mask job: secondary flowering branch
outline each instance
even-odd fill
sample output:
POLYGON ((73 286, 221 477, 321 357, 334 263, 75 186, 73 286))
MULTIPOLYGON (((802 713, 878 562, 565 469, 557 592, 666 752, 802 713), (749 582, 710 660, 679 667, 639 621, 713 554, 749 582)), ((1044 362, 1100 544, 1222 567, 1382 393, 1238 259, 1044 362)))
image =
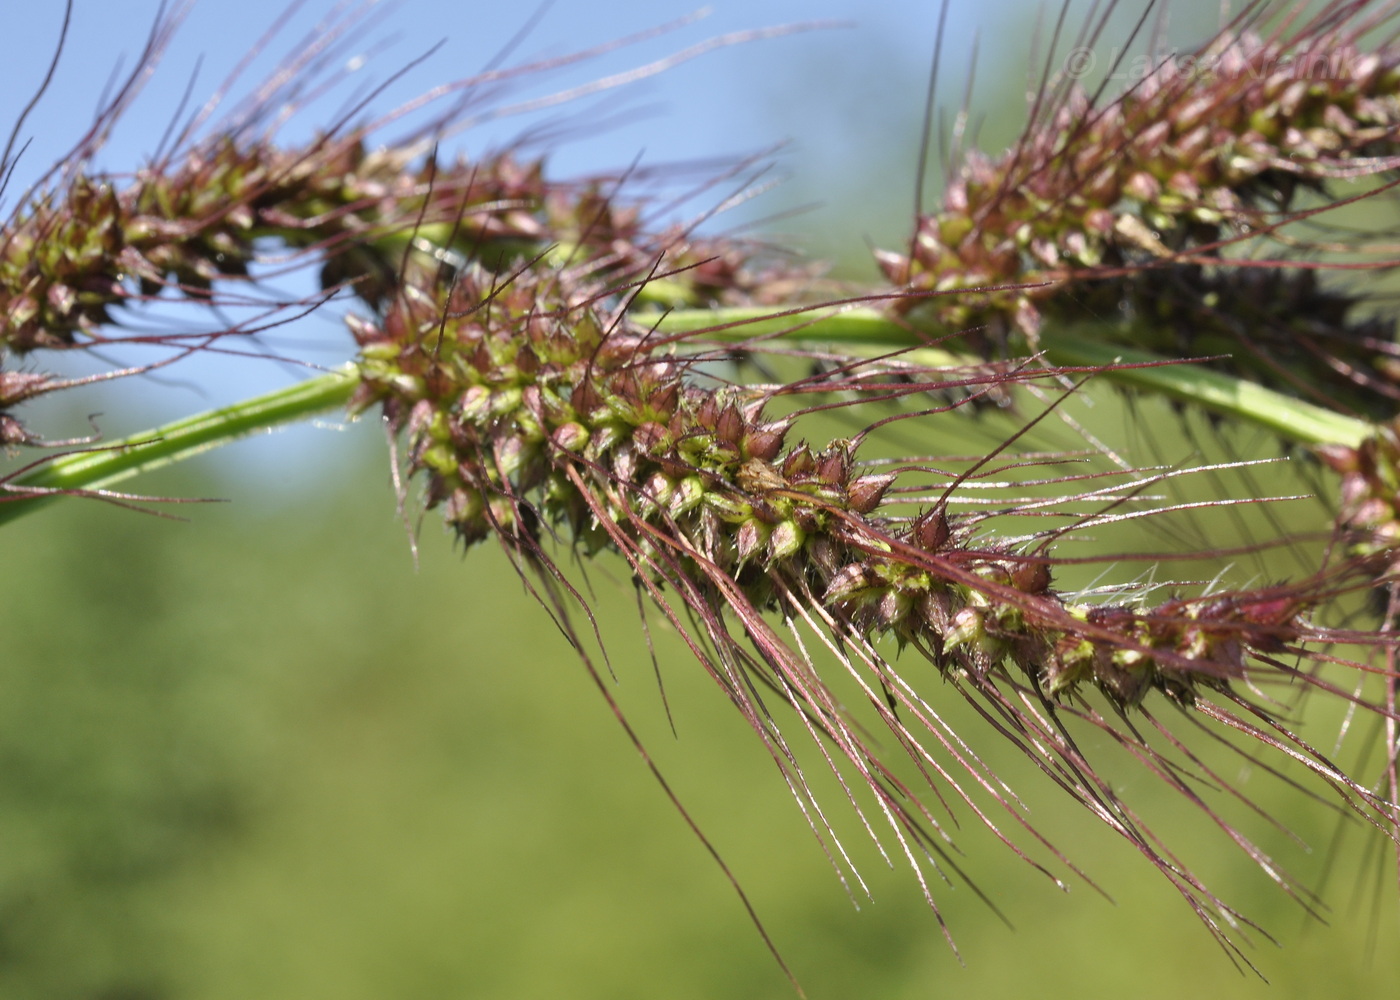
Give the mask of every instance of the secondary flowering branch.
MULTIPOLYGON (((1394 831, 1395 808, 1285 729, 1272 710, 1236 689, 1325 682, 1286 661, 1337 637, 1308 624, 1305 612, 1348 584, 1333 573, 1294 585, 1169 600, 1157 606, 1084 601, 1055 589, 1051 548, 998 542, 979 522, 949 514, 965 476, 938 486, 937 458, 905 458, 894 472, 860 462, 857 448, 877 427, 819 446, 791 442, 797 418, 768 415, 775 402, 808 396, 851 395, 854 407, 956 389, 972 395, 1060 375, 1036 368, 939 371, 852 361, 825 385, 705 386, 704 372, 723 355, 657 333, 627 300, 541 259, 503 276, 472 265, 442 278, 410 275, 403 295, 379 317, 354 320, 362 382, 352 408, 382 405, 393 429, 408 435, 407 471, 427 475, 426 497, 468 545, 493 535, 548 580, 561 576, 549 553, 555 537, 589 554, 618 552, 764 741, 811 817, 822 817, 783 730, 753 689, 758 682, 791 705, 838 773, 847 766, 865 783, 905 854, 944 826, 873 747, 802 643, 782 638, 770 616, 820 637, 933 787, 945 782, 971 804, 975 788, 1025 818, 951 732, 878 642, 887 635, 928 661, 994 725, 1073 796, 1152 859, 1223 939, 1225 929, 1210 912, 1225 906, 1157 845, 1141 821, 1080 751, 1065 715, 1104 729, 1173 787, 1188 789, 1169 758, 1121 723, 1152 692, 1301 761, 1379 828, 1394 831), (1101 716, 1084 697, 1090 688, 1105 696, 1113 712, 1101 716)), ((1229 835, 1291 892, 1294 885, 1228 824, 1229 835)), ((1067 496, 1061 502, 1114 500, 1115 490, 1067 496)), ((813 820, 820 840, 836 838, 825 820, 813 820)))
MULTIPOLYGON (((403 110, 368 123, 336 127, 303 144, 287 144, 278 137, 279 124, 309 89, 301 55, 284 67, 282 84, 263 89, 258 104, 182 144, 127 178, 95 172, 91 162, 179 17, 156 25, 147 55, 50 183, 23 196, 0 229, 0 360, 42 349, 91 348, 116 339, 193 350, 251 331, 237 325, 216 333, 167 334, 135 333, 114 339, 114 309, 153 302, 167 293, 209 306, 250 303, 228 289, 319 261, 321 290, 329 295, 346 289, 373 308, 395 297, 405 258, 419 256, 434 264, 470 257, 500 269, 542 252, 585 261, 595 274, 629 273, 662 257, 673 277, 648 293, 672 305, 695 306, 761 300, 765 287, 786 287, 804 274, 778 258, 762 261, 741 241, 697 237, 685 226, 654 232, 643 225, 641 204, 613 197, 623 178, 602 176, 571 182, 546 179, 542 158, 523 159, 508 151, 476 159, 440 159, 433 137, 451 128, 456 108, 385 147, 379 135, 403 110)), ((7 444, 31 438, 11 408, 60 384, 39 374, 9 372, 0 385, 0 412, 7 444)), ((314 307, 320 300, 267 304, 254 329, 276 325, 272 317, 314 307)), ((321 54, 327 43, 318 37, 307 51, 321 54)))
POLYGON ((1199 52, 1164 55, 1125 92, 1103 101, 1069 77, 1057 79, 1036 99, 1036 116, 1012 148, 997 158, 969 150, 947 188, 940 211, 922 217, 907 252, 879 254, 885 274, 900 287, 963 292, 928 301, 904 299, 897 310, 931 310, 948 329, 974 330, 994 345, 1016 333, 1034 346, 1043 324, 1097 317, 1108 340, 1171 356, 1209 356, 1230 370, 1313 401, 1385 418, 1396 404, 1394 332, 1390 321, 1365 314, 1356 295, 1318 281, 1316 267, 1393 265, 1379 243, 1367 264, 1343 264, 1334 251, 1368 255, 1352 236, 1321 240, 1315 233, 1326 212, 1388 189, 1400 155, 1400 51, 1392 43, 1368 50, 1366 34, 1395 13, 1391 3, 1333 0, 1311 17, 1293 11, 1263 34, 1244 29, 1269 11, 1255 1, 1199 52))

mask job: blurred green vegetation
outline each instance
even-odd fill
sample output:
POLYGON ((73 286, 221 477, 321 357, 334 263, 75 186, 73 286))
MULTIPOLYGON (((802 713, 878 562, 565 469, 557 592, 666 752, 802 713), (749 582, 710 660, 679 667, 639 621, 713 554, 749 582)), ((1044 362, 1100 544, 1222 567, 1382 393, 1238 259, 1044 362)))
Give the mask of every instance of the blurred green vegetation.
MULTIPOLYGON (((393 503, 382 446, 366 421, 357 459, 307 494, 259 497, 259 487, 179 469, 142 485, 170 495, 227 495, 234 503, 180 508, 183 524, 86 501, 65 501, 6 529, 0 791, 0 996, 22 1000, 222 1000, 226 998, 754 998, 792 995, 732 891, 641 763, 578 660, 499 552, 486 545, 464 555, 425 517, 417 571, 393 503)), ((1016 927, 1009 930, 964 886, 932 886, 967 965, 960 968, 900 859, 885 869, 810 756, 807 765, 875 897, 856 910, 845 897, 758 741, 654 613, 649 619, 677 737, 671 735, 630 586, 615 563, 584 570, 616 678, 605 681, 679 795, 734 870, 811 997, 1202 995, 1317 997, 1388 995, 1397 977, 1395 889, 1372 841, 1353 829, 1327 886, 1331 926, 1307 920, 1243 858, 1138 770, 1122 769, 1135 801, 1221 894, 1260 921, 1286 947, 1250 953, 1279 989, 1237 973, 1162 879, 1090 817, 1042 788, 934 676, 922 681, 953 724, 1027 795, 1033 818, 1118 901, 1112 905, 1076 879, 1065 896, 1003 849, 958 803, 960 861, 1016 927)), ((1316 882, 1336 817, 1272 780, 1244 784, 1318 846, 1311 860, 1276 837, 1263 844, 1316 882)))

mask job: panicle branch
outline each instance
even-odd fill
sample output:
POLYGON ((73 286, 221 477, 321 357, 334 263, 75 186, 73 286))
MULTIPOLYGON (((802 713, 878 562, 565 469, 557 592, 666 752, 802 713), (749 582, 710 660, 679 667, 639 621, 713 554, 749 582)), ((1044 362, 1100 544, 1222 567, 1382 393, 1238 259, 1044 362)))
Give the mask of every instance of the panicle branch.
MULTIPOLYGON (((135 332, 114 338, 118 310, 172 296, 207 306, 253 302, 229 290, 320 260, 320 288, 327 295, 346 290, 376 309, 397 295, 403 261, 413 255, 446 265, 467 256, 499 269, 538 253, 587 259, 597 273, 628 270, 663 256, 673 276, 650 286, 648 294, 677 307, 760 301, 762 289, 799 279, 806 273, 775 257, 750 272, 758 257, 738 241, 700 238, 681 225, 656 235, 642 227, 642 205, 611 197, 622 178, 602 176, 569 182, 546 179, 542 158, 524 159, 509 150, 473 159, 442 160, 425 136, 445 134, 472 103, 445 86, 434 99, 458 98, 436 121, 391 145, 379 145, 380 131, 403 112, 366 124, 343 123, 306 143, 288 144, 278 134, 289 113, 337 81, 323 69, 363 10, 332 22, 223 121, 211 120, 217 97, 180 130, 174 147, 131 175, 117 176, 94 170, 92 160, 161 53, 182 13, 179 9, 155 26, 142 60, 62 166, 48 174, 49 184, 25 193, 0 228, 0 361, 42 350, 89 348, 117 341, 171 346, 180 352, 211 347, 218 338, 250 333, 244 326, 186 334, 135 332)), ((10 409, 28 398, 72 383, 31 372, 5 372, 0 401, 6 443, 38 443, 10 409)), ((297 302, 261 302, 267 313, 300 312, 325 298, 297 302)), ((475 84, 480 90, 532 67, 486 73, 475 84)), ((273 325, 264 314, 256 329, 273 325)))
POLYGON ((1318 281, 1318 268, 1393 268, 1395 248, 1379 241, 1369 249, 1352 234, 1326 239, 1317 232, 1340 207, 1387 192, 1400 159, 1400 50, 1392 40, 1368 49, 1365 36, 1397 11, 1389 2, 1334 0, 1311 18, 1291 10, 1269 29, 1270 4, 1254 2, 1198 52, 1157 54, 1123 93, 1104 99, 1062 74, 1052 82, 1039 112, 1012 149, 996 157, 969 150, 946 189, 941 210, 921 217, 907 251, 878 254, 889 280, 912 289, 963 292, 929 301, 906 299, 896 309, 930 311, 946 329, 973 330, 988 346, 1036 342, 1043 323, 1097 317, 1110 341, 1174 356, 1206 356, 1249 379, 1374 417, 1389 417, 1399 397, 1392 321, 1367 314, 1357 293, 1318 281))
MULTIPOLYGON (((940 372, 852 359, 825 384, 715 384, 714 366, 725 357, 699 339, 656 336, 654 314, 635 306, 636 282, 600 283, 586 263, 561 267, 544 255, 503 274, 472 263, 451 271, 406 270, 402 294, 378 315, 351 321, 362 355, 354 411, 380 404, 393 430, 407 436, 407 472, 426 476, 426 497, 467 545, 494 535, 523 563, 551 580, 562 574, 549 555, 555 542, 619 554, 766 744, 824 844, 839 840, 815 802, 793 750, 754 685, 769 689, 790 706, 838 774, 853 768, 910 860, 948 833, 864 733, 799 635, 813 632, 864 692, 874 710, 941 800, 943 782, 971 806, 983 792, 1029 827, 1020 809, 925 699, 928 679, 896 663, 887 639, 927 663, 1054 782, 1149 857, 1188 898, 1220 939, 1239 917, 1168 853, 1078 746, 1069 719, 1100 729, 1214 818, 1169 753, 1137 734, 1131 719, 1152 695, 1221 727, 1246 734, 1311 770, 1367 821, 1395 837, 1394 804, 1351 778, 1284 726, 1277 708, 1250 693, 1271 686, 1336 688, 1293 662, 1335 639, 1307 617, 1352 585, 1340 569, 1294 584, 1177 597, 1158 603, 1098 603, 1057 589, 1051 546, 999 541, 977 518, 950 514, 967 474, 935 489, 930 459, 908 458, 896 466, 863 463, 856 452, 869 431, 817 445, 792 440, 802 413, 770 413, 783 400, 818 394, 856 408, 972 387, 1002 392, 1060 376, 1035 365, 940 372), (774 625, 774 617, 796 630, 791 641, 774 625)), ((1232 839, 1291 893, 1298 887, 1228 823, 1218 820, 1232 839)), ((1059 498, 1116 505, 1121 499, 1095 491, 1059 498)))

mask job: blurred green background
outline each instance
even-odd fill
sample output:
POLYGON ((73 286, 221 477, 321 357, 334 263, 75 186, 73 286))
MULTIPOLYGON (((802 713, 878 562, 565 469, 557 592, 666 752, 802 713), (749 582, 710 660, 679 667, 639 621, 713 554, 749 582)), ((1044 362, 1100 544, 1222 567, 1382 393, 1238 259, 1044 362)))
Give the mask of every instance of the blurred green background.
MULTIPOLYGON (((135 484, 143 492, 233 501, 169 509, 182 523, 84 501, 63 501, 4 530, 0 614, 6 640, 0 662, 0 997, 29 1000, 221 1000, 225 998, 755 998, 793 995, 729 885, 653 780, 573 652, 495 548, 456 551, 431 515, 422 520, 417 567, 389 485, 385 447, 372 420, 344 432, 302 428, 295 454, 329 453, 327 460, 258 470, 259 439, 135 484)), ((736 874, 812 1000, 943 996, 1318 997, 1393 995, 1399 972, 1393 868, 1359 829, 1334 843, 1335 815, 1222 757, 1250 794, 1300 831, 1315 848, 1309 855, 1257 822, 1249 829, 1307 884, 1324 883, 1328 923, 1309 920, 1234 849, 1140 771, 1122 769, 1123 788, 1215 889, 1278 938, 1278 950, 1256 933, 1250 957, 1275 986, 1237 972, 1162 878, 1079 808, 1067 808, 994 740, 976 747, 1024 791, 1036 822, 1115 899, 1110 903, 1076 878, 1066 896, 1015 858, 959 807, 961 863, 1015 928, 1002 923, 964 884, 932 887, 965 965, 950 950, 905 867, 885 868, 829 786, 824 799, 874 896, 852 907, 761 746, 676 638, 649 616, 666 697, 663 704, 626 573, 606 560, 586 570, 613 674, 604 681, 683 802, 736 874)), ((853 262, 868 235, 883 243, 904 235, 923 65, 891 67, 881 85, 902 95, 880 105, 875 123, 907 144, 840 178, 794 166, 788 202, 819 197, 828 207, 782 225, 822 251, 853 262)), ((1176 461, 1195 451, 1161 406, 1130 415, 1105 394, 1086 418, 1176 461)), ((931 676, 926 689, 970 739, 986 730, 931 676)), ((818 40, 781 80, 818 79, 830 43, 818 40)), ((1211 531, 1216 544, 1233 544, 1234 521, 1178 521, 1178 532, 1211 531)), ((91 393, 71 402, 71 427, 122 397, 91 393)), ((1021 88, 1020 66, 978 91, 988 104, 1021 88)), ((870 104, 855 94, 829 118, 871 126, 870 104)), ((992 146, 1015 132, 1016 98, 986 126, 992 146)), ((766 107, 778 135, 791 94, 780 80, 766 107)), ((1277 453, 1271 444, 1235 437, 1226 451, 1277 453)), ((997 438, 991 429, 971 444, 937 436, 935 447, 956 451, 997 438)), ((1301 479, 1266 482, 1271 491, 1306 489, 1301 479)), ((1245 563, 1241 579, 1285 570, 1245 563)), ((1317 523, 1307 507, 1292 527, 1317 523)))
MULTIPOLYGON (((220 477, 155 476, 146 488, 177 496, 235 496, 235 503, 180 508, 183 524, 88 502, 63 502, 5 531, 0 729, 0 995, 16 998, 504 998, 783 997, 789 990, 726 882, 649 775, 567 645, 491 546, 461 554, 427 518, 415 572, 372 422, 355 429, 354 456, 314 493, 281 498, 220 477)), ((1016 927, 1004 927, 965 887, 933 887, 967 967, 959 967, 905 868, 884 869, 828 787, 825 798, 875 895, 856 912, 824 861, 763 749, 671 635, 652 629, 678 736, 671 736, 628 586, 613 564, 589 572, 616 679, 607 683, 679 795, 740 878, 778 945, 813 998, 964 996, 1388 996, 1395 986, 1395 895, 1374 841, 1352 830, 1327 889, 1331 925, 1309 921, 1238 854, 1141 773, 1124 770, 1127 791, 1222 895, 1262 922, 1284 947, 1261 944, 1249 953, 1278 988, 1236 972, 1164 881, 1081 810, 1064 808, 948 697, 940 704, 965 736, 1028 795, 1033 818, 1117 900, 1113 905, 1078 882, 1063 896, 959 812, 965 866, 1016 927)), ((1336 818, 1272 781, 1244 785, 1318 845, 1311 860, 1274 838, 1282 860, 1316 882, 1336 818)))

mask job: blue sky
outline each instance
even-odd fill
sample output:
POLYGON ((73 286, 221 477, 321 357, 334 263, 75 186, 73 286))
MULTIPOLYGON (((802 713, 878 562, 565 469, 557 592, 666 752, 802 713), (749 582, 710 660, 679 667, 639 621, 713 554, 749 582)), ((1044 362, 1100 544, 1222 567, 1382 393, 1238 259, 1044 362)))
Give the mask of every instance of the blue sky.
MULTIPOLYGON (((624 165, 637 156, 652 162, 748 153, 788 141, 782 167, 791 175, 858 169, 917 117, 938 18, 937 2, 833 0, 721 0, 694 22, 556 73, 528 76, 501 95, 504 102, 539 97, 634 68, 728 33, 813 22, 840 24, 720 49, 645 81, 539 115, 489 123, 455 139, 455 147, 470 151, 507 140, 545 117, 577 126, 568 141, 551 145, 556 171, 566 174, 624 165), (589 127, 606 112, 630 110, 632 119, 603 132, 589 127)), ((436 45, 440 48, 372 103, 381 111, 449 79, 467 77, 483 69, 525 24, 531 7, 438 0, 374 4, 376 21, 357 51, 383 45, 352 78, 355 84, 384 78, 436 45)), ((284 0, 209 0, 194 4, 133 111, 106 150, 105 165, 124 170, 149 155, 188 85, 195 100, 202 100, 283 12, 284 0)), ((53 161, 86 125, 104 85, 118 65, 132 66, 159 5, 151 0, 77 0, 68 46, 50 91, 23 130, 33 145, 24 158, 21 177, 53 161)), ((558 56, 693 16, 698 8, 675 0, 558 0, 540 10, 536 24, 508 61, 558 56)), ((7 4, 6 30, 10 51, 0 71, 0 122, 10 122, 44 72, 62 19, 59 3, 7 4)), ((984 47, 993 46, 1013 0, 990 0, 977 5, 951 4, 946 62, 960 92, 963 63, 980 23, 984 47)), ((244 75, 243 89, 262 77, 289 45, 315 29, 330 3, 311 0, 296 11, 266 52, 244 75)), ((328 118, 347 89, 287 128, 293 138, 328 118)))
MULTIPOLYGON (((771 97, 804 95, 801 105, 783 109, 792 133, 888 83, 891 70, 925 66, 932 45, 938 10, 933 2, 833 0, 720 0, 709 14, 690 25, 585 64, 548 82, 579 83, 635 66, 711 37, 736 31, 819 20, 844 21, 849 26, 724 50, 669 73, 628 96, 637 101, 660 101, 664 108, 626 139, 613 136, 613 146, 648 147, 675 157, 713 152, 715 145, 742 147, 771 143, 773 124, 767 106, 771 97), (794 73, 802 78, 799 91, 783 85, 794 73)), ((438 43, 443 47, 393 91, 400 96, 482 69, 525 23, 530 6, 429 0, 376 4, 378 21, 367 44, 393 40, 392 49, 373 58, 362 75, 385 74, 438 43)), ((149 84, 140 117, 112 149, 114 157, 141 155, 152 124, 162 124, 197 58, 204 62, 194 93, 202 96, 284 10, 283 0, 208 0, 194 5, 160 69, 149 84)), ((80 124, 118 58, 130 66, 159 5, 151 0, 76 0, 69 46, 42 119, 80 124)), ((672 0, 559 0, 540 11, 537 24, 518 49, 516 59, 574 51, 683 18, 698 8, 672 0)), ((2 71, 5 84, 0 111, 9 112, 41 77, 61 21, 61 5, 53 3, 7 4, 6 33, 12 44, 2 71)), ((976 18, 990 31, 1005 0, 976 5, 952 4, 950 35, 955 50, 969 43, 976 18)), ((323 0, 311 0, 295 13, 280 38, 289 42, 313 27, 330 6, 323 0)), ((525 87, 538 95, 543 86, 525 87)))

